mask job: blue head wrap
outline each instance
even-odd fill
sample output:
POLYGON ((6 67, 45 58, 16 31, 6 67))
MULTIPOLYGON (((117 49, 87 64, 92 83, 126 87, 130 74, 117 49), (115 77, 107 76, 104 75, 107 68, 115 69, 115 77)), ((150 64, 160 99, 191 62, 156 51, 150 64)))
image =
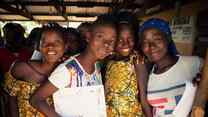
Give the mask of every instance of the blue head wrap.
POLYGON ((169 23, 164 20, 156 18, 152 18, 144 22, 142 26, 140 28, 139 33, 142 34, 146 29, 153 28, 160 30, 161 32, 166 34, 168 37, 169 38, 166 38, 168 42, 168 49, 172 55, 177 55, 178 53, 177 49, 176 48, 175 44, 172 39, 172 34, 170 28, 169 23))

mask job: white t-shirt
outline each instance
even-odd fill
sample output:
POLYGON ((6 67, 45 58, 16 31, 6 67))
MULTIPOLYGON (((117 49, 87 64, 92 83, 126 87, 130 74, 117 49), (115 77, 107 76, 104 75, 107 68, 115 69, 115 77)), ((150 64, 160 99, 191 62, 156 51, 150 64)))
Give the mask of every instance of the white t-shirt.
MULTIPOLYGON (((77 87, 81 87, 92 88, 87 86, 95 86, 102 85, 101 75, 99 66, 97 65, 99 64, 95 64, 95 70, 92 74, 88 74, 83 68, 76 58, 74 57, 72 57, 66 61, 62 64, 57 67, 54 71, 49 78, 49 80, 54 86, 58 88, 58 90, 53 94, 54 104, 54 105, 56 112, 62 116, 69 117, 68 115, 72 114, 73 116, 73 113, 69 113, 69 111, 66 111, 72 106, 77 106, 75 105, 68 105, 71 104, 70 101, 66 101, 69 99, 74 99, 73 95, 71 95, 77 92, 75 91, 79 91, 77 87), (66 90, 68 91, 72 91, 70 92, 66 92, 66 90), (61 101, 61 105, 60 103, 61 101)), ((83 102, 82 98, 76 98, 77 103, 83 102)), ((77 114, 77 109, 78 108, 73 108, 74 111, 73 112, 77 114)), ((82 96, 83 96, 81 92, 79 95, 82 96)), ((103 94, 103 101, 104 99, 104 92, 103 94)), ((79 110, 80 113, 78 113, 78 114, 82 114, 79 110)), ((83 100, 86 101, 90 101, 88 100, 83 100)), ((97 101, 95 100, 94 100, 95 102, 97 101)), ((90 103, 90 104, 94 105, 91 103, 90 103)), ((89 106, 90 107, 88 104, 87 107, 89 106)), ((98 109, 99 111, 99 106, 98 109)))
POLYGON ((159 74, 151 73, 149 78, 147 91, 148 99, 149 103, 153 106, 153 113, 154 117, 172 117, 172 113, 183 95, 187 81, 191 82, 196 75, 196 74, 200 72, 201 66, 201 61, 199 57, 191 56, 179 56, 179 58, 176 64, 172 66, 169 70, 163 73, 159 74))
POLYGON ((49 81, 55 86, 60 89, 62 88, 71 87, 76 87, 89 86, 98 85, 102 85, 102 81, 101 76, 100 69, 98 65, 99 64, 95 64, 95 70, 92 74, 88 74, 83 68, 76 58, 75 57, 71 57, 71 58, 67 60, 63 63, 58 66, 54 71, 49 78, 49 81))

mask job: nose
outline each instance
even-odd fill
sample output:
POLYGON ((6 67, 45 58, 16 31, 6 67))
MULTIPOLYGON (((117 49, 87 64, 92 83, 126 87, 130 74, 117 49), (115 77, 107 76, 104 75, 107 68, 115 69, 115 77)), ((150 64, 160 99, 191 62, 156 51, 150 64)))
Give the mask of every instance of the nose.
POLYGON ((143 50, 147 52, 149 52, 155 50, 156 46, 156 44, 152 42, 147 43, 149 44, 145 44, 145 46, 143 46, 143 50))
POLYGON ((126 38, 127 39, 123 39, 121 46, 124 47, 130 47, 134 44, 130 41, 132 40, 130 40, 126 38))
POLYGON ((154 49, 156 46, 156 44, 152 42, 151 43, 150 41, 149 46, 150 49, 154 49))
POLYGON ((111 52, 115 49, 113 48, 115 47, 111 46, 108 48, 110 53, 111 52))
POLYGON ((114 50, 114 46, 112 45, 105 44, 106 51, 108 52, 112 52, 114 50))
POLYGON ((123 38, 121 42, 121 45, 124 46, 128 45, 128 43, 129 43, 127 39, 123 38))
POLYGON ((50 49, 54 48, 55 45, 53 43, 49 43, 47 46, 48 49, 50 49))

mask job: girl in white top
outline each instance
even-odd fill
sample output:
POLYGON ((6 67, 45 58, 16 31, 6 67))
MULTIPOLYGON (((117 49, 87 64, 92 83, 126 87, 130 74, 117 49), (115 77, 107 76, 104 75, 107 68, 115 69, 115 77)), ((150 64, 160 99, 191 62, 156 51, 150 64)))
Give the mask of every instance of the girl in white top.
POLYGON ((116 38, 116 30, 114 24, 110 22, 100 21, 96 21, 92 26, 92 35, 86 50, 73 58, 71 58, 64 63, 59 66, 52 74, 49 78, 49 81, 44 85, 38 89, 31 99, 32 104, 47 116, 50 117, 55 117, 60 116, 55 111, 53 107, 49 107, 46 102, 46 98, 51 95, 52 95, 56 92, 61 90, 65 87, 74 87, 89 86, 102 84, 99 70, 97 70, 96 63, 99 60, 103 59, 110 54, 113 50, 114 45, 116 38))
MULTIPOLYGON (((147 99, 149 103, 153 108, 153 117, 174 117, 173 112, 180 102, 185 90, 186 82, 191 82, 194 77, 199 73, 201 66, 201 61, 198 57, 188 56, 178 56, 177 51, 173 42, 171 39, 171 34, 169 24, 165 21, 161 19, 153 18, 144 22, 140 30, 142 50, 149 61, 153 63, 153 68, 151 73, 150 73, 147 85, 147 99)), ((191 104, 193 100, 186 102, 189 104, 184 104, 184 108, 189 108, 183 117, 188 116, 189 112, 191 108, 191 104)), ((193 96, 189 98, 195 98, 193 96)), ((180 114, 179 112, 175 114, 180 114)))

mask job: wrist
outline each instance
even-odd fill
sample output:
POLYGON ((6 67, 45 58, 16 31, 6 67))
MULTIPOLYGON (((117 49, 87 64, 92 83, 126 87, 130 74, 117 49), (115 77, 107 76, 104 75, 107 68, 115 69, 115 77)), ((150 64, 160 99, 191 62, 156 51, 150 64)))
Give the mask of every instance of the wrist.
POLYGON ((193 106, 192 109, 192 115, 190 116, 195 117, 204 117, 205 112, 203 108, 199 106, 193 106))

